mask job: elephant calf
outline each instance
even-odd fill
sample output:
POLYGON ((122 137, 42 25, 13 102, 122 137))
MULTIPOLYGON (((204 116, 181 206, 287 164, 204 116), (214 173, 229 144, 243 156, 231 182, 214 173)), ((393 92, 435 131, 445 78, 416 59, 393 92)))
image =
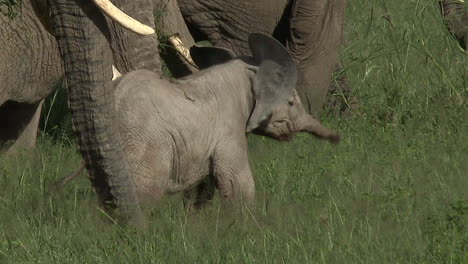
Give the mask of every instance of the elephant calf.
MULTIPOLYGON (((140 70, 129 73, 116 81, 116 107, 120 132, 123 138, 124 150, 134 182, 138 191, 140 201, 144 204, 153 203, 161 198, 164 194, 185 191, 189 193, 206 190, 200 186, 210 180, 219 191, 222 198, 229 201, 252 200, 254 196, 254 181, 252 177, 248 159, 246 131, 280 140, 290 140, 295 132, 308 132, 320 138, 335 142, 339 142, 339 134, 325 127, 305 112, 295 91, 296 81, 296 68, 292 59, 284 47, 274 39, 261 34, 253 34, 248 38, 253 57, 232 58, 232 51, 211 47, 195 47, 191 49, 192 57, 202 67, 218 64, 187 77, 171 82, 150 71, 140 70)), ((213 192, 204 192, 191 198, 196 200, 211 199, 213 192)), ((195 201, 199 206, 203 201, 195 201)))

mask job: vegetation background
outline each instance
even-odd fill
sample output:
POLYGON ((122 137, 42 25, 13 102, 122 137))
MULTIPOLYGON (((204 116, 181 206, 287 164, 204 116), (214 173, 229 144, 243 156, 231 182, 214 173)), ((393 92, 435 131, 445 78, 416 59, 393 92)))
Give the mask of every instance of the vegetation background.
POLYGON ((185 213, 179 194, 168 198, 151 212, 149 231, 141 236, 107 223, 105 216, 96 207, 95 197, 86 178, 82 176, 59 192, 51 188, 53 182, 77 169, 81 163, 69 124, 64 89, 59 89, 47 100, 41 124, 42 131, 37 148, 7 160, 0 160, 0 263, 466 263, 468 243, 467 220, 468 153, 467 104, 467 56, 446 31, 437 6, 437 0, 351 0, 348 4, 345 34, 346 44, 341 55, 347 75, 360 99, 361 106, 357 117, 345 119, 322 115, 323 122, 342 133, 342 142, 336 146, 305 136, 297 136, 293 142, 282 143, 255 136, 249 137, 251 163, 257 186, 257 207, 233 216, 220 209, 218 201, 195 217, 185 213))

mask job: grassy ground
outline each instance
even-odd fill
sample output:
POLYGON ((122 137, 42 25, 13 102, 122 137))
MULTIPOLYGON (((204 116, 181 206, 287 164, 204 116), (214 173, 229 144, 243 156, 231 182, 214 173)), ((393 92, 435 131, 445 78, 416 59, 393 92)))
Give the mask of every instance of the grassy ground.
POLYGON ((360 115, 353 119, 342 120, 324 116, 324 122, 340 131, 344 140, 337 146, 299 135, 292 143, 280 143, 264 138, 250 137, 251 163, 257 186, 257 206, 250 211, 246 210, 234 217, 221 210, 217 201, 199 215, 187 217, 179 196, 170 197, 153 211, 148 234, 138 235, 108 224, 96 206, 95 198, 86 179, 82 177, 59 193, 51 191, 50 186, 53 181, 75 170, 81 161, 75 147, 53 126, 53 136, 43 135, 36 150, 8 160, 0 160, 0 263, 466 263, 468 242, 467 222, 468 192, 467 88, 467 57, 445 31, 434 1, 415 1, 349 0, 346 32, 347 44, 342 55, 348 76, 361 99, 360 115))

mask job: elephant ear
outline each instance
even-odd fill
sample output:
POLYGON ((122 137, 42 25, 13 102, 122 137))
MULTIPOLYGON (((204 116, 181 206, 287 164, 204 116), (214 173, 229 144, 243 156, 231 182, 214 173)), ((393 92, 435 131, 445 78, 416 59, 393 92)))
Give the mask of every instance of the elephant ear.
POLYGON ((274 107, 280 104, 287 103, 290 96, 292 96, 297 82, 297 70, 293 60, 284 46, 276 40, 266 35, 258 33, 254 33, 249 36, 249 44, 255 63, 259 66, 253 81, 253 89, 255 101, 255 106, 247 125, 247 133, 258 127, 263 122, 267 120, 270 116, 274 107))
POLYGON ((236 57, 234 53, 231 50, 219 47, 212 47, 192 46, 190 49, 190 54, 192 58, 195 63, 200 69, 200 70, 205 69, 214 65, 221 64, 226 62, 236 57))

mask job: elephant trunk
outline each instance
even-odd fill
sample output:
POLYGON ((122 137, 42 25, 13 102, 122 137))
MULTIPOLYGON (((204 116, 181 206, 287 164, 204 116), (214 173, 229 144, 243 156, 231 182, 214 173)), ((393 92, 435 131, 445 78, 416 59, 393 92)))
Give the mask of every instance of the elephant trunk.
POLYGON ((300 119, 299 125, 300 124, 297 129, 297 132, 306 132, 311 134, 319 138, 327 140, 331 142, 332 143, 337 143, 340 141, 340 137, 338 133, 337 132, 326 127, 322 125, 319 121, 315 119, 311 116, 307 114, 303 114, 305 115, 300 119))
POLYGON ((77 135, 79 148, 84 160, 90 176, 92 184, 98 195, 101 204, 106 209, 112 209, 117 208, 118 217, 125 222, 129 221, 137 227, 144 227, 144 219, 139 205, 135 186, 129 174, 119 132, 115 119, 113 86, 111 82, 112 74, 112 55, 106 38, 109 34, 104 18, 95 5, 91 4, 87 1, 75 0, 51 0, 51 6, 55 27, 55 35, 59 45, 65 72, 65 76, 69 97, 69 105, 72 116, 73 128, 77 135))

